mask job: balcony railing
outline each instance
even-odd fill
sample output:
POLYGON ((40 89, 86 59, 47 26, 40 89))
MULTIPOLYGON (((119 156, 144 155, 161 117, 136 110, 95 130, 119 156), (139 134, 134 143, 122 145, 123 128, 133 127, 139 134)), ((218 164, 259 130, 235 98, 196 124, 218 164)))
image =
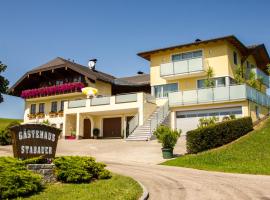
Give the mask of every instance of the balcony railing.
POLYGON ((195 58, 191 59, 185 60, 161 64, 160 69, 160 76, 167 76, 183 74, 190 73, 199 72, 203 72, 204 70, 203 63, 203 59, 201 58, 195 58))
MULTIPOLYGON (((126 94, 113 96, 105 97, 96 97, 92 99, 90 99, 90 106, 95 106, 108 105, 115 104, 128 103, 137 102, 138 100, 138 94, 136 93, 129 93, 131 94, 126 94)), ((68 108, 76 108, 89 106, 87 104, 87 99, 83 99, 81 100, 77 100, 69 101, 68 104, 68 108)))
POLYGON ((194 90, 175 92, 169 93, 169 105, 172 106, 189 105, 196 104, 209 103, 226 101, 243 100, 248 99, 265 106, 270 106, 270 97, 267 95, 259 91, 244 84, 245 85, 234 85, 222 87, 210 88, 194 90))
POLYGON ((267 86, 268 88, 270 85, 270 83, 269 76, 264 72, 258 68, 253 68, 255 69, 252 69, 255 74, 256 74, 256 78, 262 78, 263 84, 267 86))

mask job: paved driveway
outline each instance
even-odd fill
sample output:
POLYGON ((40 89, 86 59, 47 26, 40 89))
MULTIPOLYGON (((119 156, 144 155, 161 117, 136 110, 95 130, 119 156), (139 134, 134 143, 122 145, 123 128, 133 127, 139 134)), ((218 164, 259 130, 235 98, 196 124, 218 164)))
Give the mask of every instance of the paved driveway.
MULTIPOLYGON (((98 161, 103 161, 108 164, 108 168, 114 172, 130 176, 143 183, 150 192, 150 199, 157 200, 162 200, 193 199, 197 200, 212 199, 216 200, 221 199, 253 199, 270 200, 270 176, 263 176, 247 175, 211 172, 182 168, 156 165, 163 161, 161 155, 160 144, 155 141, 145 142, 126 142, 123 140, 84 140, 74 141, 60 140, 57 149, 57 155, 90 155, 96 157, 98 161)), ((185 153, 184 142, 184 138, 181 138, 178 143, 175 149, 175 153, 180 154, 185 153)), ((0 155, 12 155, 11 146, 0 147, 0 155)))

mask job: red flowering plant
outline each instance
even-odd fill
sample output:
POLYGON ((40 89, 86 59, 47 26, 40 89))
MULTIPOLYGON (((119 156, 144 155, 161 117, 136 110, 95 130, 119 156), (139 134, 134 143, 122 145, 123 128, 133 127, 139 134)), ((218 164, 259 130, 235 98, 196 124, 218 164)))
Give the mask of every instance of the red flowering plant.
POLYGON ((74 91, 79 90, 84 87, 84 84, 80 82, 75 82, 73 83, 67 83, 60 85, 55 85, 53 86, 40 88, 34 89, 23 90, 21 94, 21 97, 25 99, 38 97, 41 96, 54 95, 63 93, 70 92, 74 91))

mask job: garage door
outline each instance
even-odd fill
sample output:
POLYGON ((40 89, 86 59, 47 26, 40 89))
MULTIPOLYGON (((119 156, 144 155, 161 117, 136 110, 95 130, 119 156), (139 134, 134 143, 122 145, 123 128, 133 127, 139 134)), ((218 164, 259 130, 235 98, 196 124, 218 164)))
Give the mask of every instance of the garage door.
POLYGON ((219 118, 221 121, 224 116, 234 115, 237 117, 242 117, 242 108, 240 107, 232 107, 234 108, 214 109, 206 110, 180 111, 176 112, 176 125, 177 129, 181 129, 182 130, 182 134, 185 135, 187 131, 192 130, 197 128, 199 123, 199 119, 205 117, 210 117, 215 116, 219 118))
POLYGON ((116 117, 118 118, 104 118, 103 121, 103 137, 106 138, 120 138, 121 136, 121 117, 116 117))

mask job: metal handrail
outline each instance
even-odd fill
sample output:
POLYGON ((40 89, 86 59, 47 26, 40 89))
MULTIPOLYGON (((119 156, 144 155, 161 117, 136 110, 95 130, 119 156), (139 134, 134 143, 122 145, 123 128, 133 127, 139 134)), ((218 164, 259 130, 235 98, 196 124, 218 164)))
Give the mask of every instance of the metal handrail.
POLYGON ((138 114, 137 114, 128 122, 129 128, 129 136, 136 128, 137 126, 138 128, 139 116, 138 114))
POLYGON ((158 112, 157 112, 155 117, 152 120, 151 118, 150 125, 150 133, 152 134, 160 124, 165 118, 166 117, 168 116, 169 110, 169 105, 167 100, 166 103, 158 109, 158 112))

